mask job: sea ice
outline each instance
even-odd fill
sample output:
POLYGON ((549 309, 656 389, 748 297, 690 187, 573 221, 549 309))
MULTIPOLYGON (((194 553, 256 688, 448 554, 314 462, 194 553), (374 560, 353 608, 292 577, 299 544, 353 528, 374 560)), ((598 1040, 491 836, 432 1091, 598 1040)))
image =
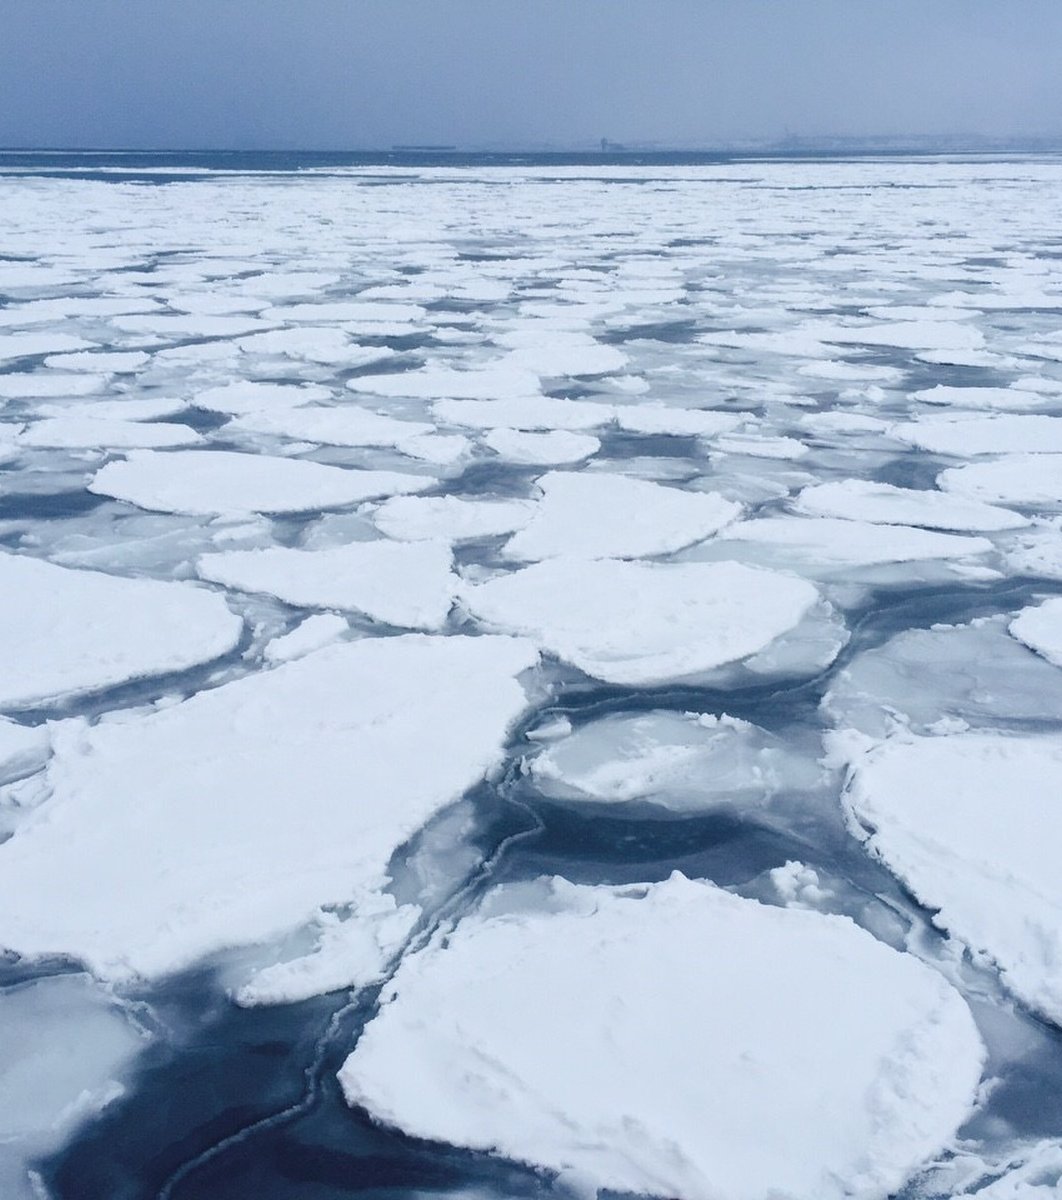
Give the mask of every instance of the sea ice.
POLYGON ((536 509, 536 502, 525 500, 464 499, 456 496, 428 497, 393 497, 379 505, 372 514, 372 521, 386 536, 406 541, 440 539, 456 542, 492 537, 522 529, 531 519, 536 509))
POLYGON ((267 593, 295 606, 360 611, 377 621, 408 628, 435 630, 444 626, 460 581, 452 572, 450 543, 439 541, 400 542, 381 540, 356 542, 323 550, 304 550, 281 547, 232 551, 200 557, 196 568, 202 578, 244 591, 267 593))
POLYGON ((335 614, 321 613, 306 618, 293 630, 268 642, 263 651, 263 659, 270 664, 292 661, 331 643, 349 632, 350 627, 346 619, 335 614))
POLYGON ((994 461, 969 464, 944 470, 937 479, 944 490, 988 502, 1029 506, 1045 505, 1055 509, 1062 504, 1062 455, 1044 454, 1017 454, 1004 456, 994 461))
POLYGON ((601 444, 597 437, 558 429, 545 432, 527 432, 506 428, 493 428, 482 437, 482 443, 501 457, 516 464, 549 465, 579 462, 597 453, 601 444))
POLYGON ((733 717, 657 711, 648 713, 612 715, 588 723, 566 737, 553 742, 530 762, 530 773, 540 792, 553 798, 591 804, 617 804, 642 800, 666 810, 684 813, 699 812, 720 805, 756 806, 782 790, 809 790, 821 781, 820 769, 761 728, 733 717))
POLYGON ((1010 624, 1009 628, 1012 635, 1056 666, 1062 666, 1062 597, 1047 599, 1042 605, 1024 608, 1010 624))
POLYGON ((758 904, 677 874, 664 883, 620 888, 575 886, 559 879, 500 889, 442 940, 406 958, 384 993, 382 1006, 339 1073, 347 1101, 411 1135, 502 1155, 582 1180, 585 1188, 693 1200, 760 1200, 768 1195, 803 1200, 882 1200, 950 1139, 973 1106, 985 1053, 969 1011, 958 994, 930 967, 877 941, 845 918, 758 904))
POLYGON ((496 628, 533 637, 550 652, 596 678, 621 685, 644 686, 692 677, 761 652, 776 638, 796 627, 819 604, 819 592, 806 580, 730 562, 670 564, 596 560, 552 559, 463 589, 462 598, 475 616, 496 628))
POLYGON ((936 418, 896 425, 890 431, 890 436, 932 453, 961 457, 1018 453, 1027 454, 1062 453, 1062 418, 1039 415, 1006 415, 980 416, 958 419, 936 418))
POLYGON ((993 960, 1007 985, 1030 1006, 1057 1023, 1062 1019, 1062 881, 1057 868, 1057 848, 1060 830, 1059 792, 1062 787, 1062 739, 1059 735, 1013 736, 991 732, 972 732, 933 737, 895 736, 854 761, 844 800, 854 834, 903 881, 921 903, 934 910, 934 923, 966 944, 977 958, 993 960))
POLYGON ((531 521, 508 541, 503 552, 508 559, 531 561, 562 556, 585 558, 628 558, 667 554, 706 538, 741 515, 741 506, 714 493, 686 491, 620 475, 601 473, 551 472, 536 480, 541 496, 531 521))
POLYGON ((207 515, 222 514, 299 512, 347 506, 370 498, 425 490, 438 482, 432 477, 384 471, 346 469, 300 460, 226 451, 181 451, 169 452, 134 451, 125 460, 108 463, 93 477, 88 490, 156 511, 207 515))
POLYGON ((855 479, 812 485, 804 489, 794 502, 797 510, 814 516, 835 517, 893 525, 909 525, 949 531, 997 531, 1028 525, 1027 518, 1013 511, 937 491, 905 488, 855 479))
POLYGON ((0 592, 6 635, 0 645, 0 707, 15 709, 48 705, 70 696, 102 689, 137 678, 183 670, 227 653, 238 643, 243 624, 218 594, 192 584, 119 577, 92 571, 67 569, 23 554, 0 553, 0 592))
POLYGON ((58 448, 99 448, 112 449, 176 447, 200 444, 205 440, 191 427, 177 423, 152 423, 134 420, 125 420, 115 417, 64 415, 38 421, 28 427, 20 436, 20 441, 26 446, 58 448))
POLYGON ((533 431, 571 430, 576 431, 598 428, 613 421, 616 414, 615 407, 593 401, 571 400, 542 396, 518 396, 498 400, 476 399, 448 399, 435 401, 432 406, 433 415, 439 421, 469 428, 492 429, 500 427, 533 431))
POLYGON ((714 436, 731 432, 738 428, 745 418, 741 415, 708 410, 678 408, 659 404, 640 404, 628 406, 617 406, 616 419, 620 428, 629 432, 645 434, 667 434, 681 436, 714 436))
MULTIPOLYGON (((378 375, 363 375, 348 381, 347 386, 355 391, 397 397, 433 399, 497 400, 503 398, 540 396, 539 376, 536 372, 502 363, 469 370, 457 370, 449 367, 431 366, 412 371, 378 375)), ((505 423, 497 420, 490 424, 505 423)))
POLYGON ((397 846, 498 764, 509 727, 527 704, 518 676, 538 661, 533 646, 516 638, 411 635, 345 642, 210 690, 154 713, 69 729, 44 772, 51 795, 0 847, 0 944, 27 956, 72 954, 107 979, 162 976, 224 948, 270 940, 386 883, 388 863, 397 846))
POLYGON ((413 439, 435 433, 435 424, 424 422, 400 420, 353 405, 341 407, 302 407, 285 410, 249 413, 234 420, 224 427, 224 433, 261 433, 301 441, 340 446, 402 447, 413 439))

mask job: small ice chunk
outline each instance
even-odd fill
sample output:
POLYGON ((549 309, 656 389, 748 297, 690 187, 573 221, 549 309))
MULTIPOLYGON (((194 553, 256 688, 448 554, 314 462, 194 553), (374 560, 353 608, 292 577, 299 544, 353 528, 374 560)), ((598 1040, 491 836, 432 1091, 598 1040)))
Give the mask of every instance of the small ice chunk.
POLYGON ((846 918, 759 904, 676 874, 663 883, 622 888, 575 886, 558 879, 497 889, 483 912, 465 918, 447 937, 406 958, 384 993, 382 1006, 339 1073, 347 1101, 410 1135, 493 1153, 577 1177, 617 1193, 709 1200, 878 1198, 893 1194, 918 1167, 946 1144, 972 1109, 985 1053, 969 1010, 959 994, 930 967, 877 941, 846 918))
POLYGON ((482 439, 483 444, 503 458, 514 463, 533 465, 549 465, 579 462, 596 454, 601 444, 598 438, 592 435, 576 433, 561 429, 544 432, 524 432, 508 428, 496 428, 488 431, 482 439))
POLYGON ((392 497, 376 508, 372 515, 372 521, 386 536, 406 541, 441 539, 456 542, 493 537, 523 528, 531 520, 537 505, 529 500, 488 500, 466 499, 455 496, 431 497, 392 497))
POLYGON ((963 941, 976 956, 996 962, 1007 985, 1030 1006, 1057 1023, 1062 1020, 1062 924, 1062 877, 1058 870, 1057 850, 1062 824, 1058 798, 1062 783, 1062 736, 1012 736, 991 732, 971 732, 935 737, 894 736, 855 761, 844 799, 853 832, 898 876, 924 905, 935 910, 934 923, 963 941))
POLYGON ((323 550, 303 550, 280 547, 233 551, 202 556, 196 567, 201 577, 239 590, 267 593, 293 605, 363 612, 372 619, 407 628, 438 630, 446 621, 460 580, 451 571, 452 560, 450 544, 442 541, 400 542, 383 540, 352 543, 323 550))
POLYGON ((692 677, 760 652, 776 638, 796 627, 819 603, 818 590, 805 580, 732 562, 668 564, 597 560, 552 559, 463 589, 463 599, 473 614, 493 627, 534 637, 545 649, 596 678, 621 685, 644 686, 692 677))
POLYGON ((708 537, 741 515, 741 506, 714 493, 687 491, 621 475, 603 473, 551 472, 536 481, 542 497, 530 522, 508 541, 503 552, 508 559, 531 561, 557 557, 601 558, 640 557, 670 553, 708 537))
POLYGON ((1028 524, 1027 518, 1013 511, 937 491, 906 488, 854 479, 814 485, 804 489, 795 502, 796 510, 815 516, 844 518, 893 525, 909 525, 949 531, 995 531, 1020 527, 1028 524))
POLYGON ((809 447, 798 439, 783 437, 769 437, 753 432, 741 436, 731 435, 720 437, 713 442, 714 449, 727 453, 774 459, 791 460, 800 458, 808 453, 809 447))
POLYGON ((307 617, 293 631, 269 641, 263 651, 263 658, 271 664, 292 661, 331 643, 348 632, 350 627, 346 619, 335 614, 323 613, 307 617))
POLYGON ((1062 504, 1062 455, 1036 454, 1005 455, 994 461, 969 464, 944 470, 938 478, 939 486, 945 490, 992 503, 1008 503, 1020 505, 1047 505, 1054 508, 1062 504))
POLYGON ((594 804, 613 804, 642 800, 675 812, 698 812, 723 804, 757 805, 782 790, 809 790, 821 780, 817 766, 788 749, 781 740, 747 722, 724 716, 656 711, 651 713, 612 715, 591 722, 536 756, 530 763, 531 776, 545 796, 594 804))
POLYGON ((0 643, 0 706, 9 709, 36 707, 138 678, 183 670, 229 652, 238 642, 243 624, 218 594, 193 584, 117 577, 93 571, 68 569, 24 555, 0 553, 0 605, 6 637, 0 643))
POLYGON ((191 427, 177 423, 155 423, 95 416, 70 415, 53 417, 33 423, 20 435, 20 441, 26 446, 57 448, 100 448, 113 449, 178 447, 200 444, 205 440, 191 427))
POLYGON ((106 464, 89 483, 89 491, 123 500, 149 510, 197 515, 297 512, 343 507, 374 497, 421 491, 434 486, 438 481, 428 476, 381 471, 338 468, 309 461, 225 451, 178 451, 169 453, 146 450, 132 452, 127 459, 106 464))
POLYGON ((1062 666, 1062 597, 1054 597, 1037 606, 1026 607, 1009 625, 1010 634, 1055 665, 1062 666))
POLYGON ((149 714, 70 729, 44 771, 51 797, 0 846, 0 944, 24 955, 72 954, 101 977, 113 980, 162 976, 226 948, 270 941, 314 920, 322 908, 341 905, 385 886, 391 856, 429 819, 500 763, 507 732, 528 703, 518 677, 538 661, 531 644, 514 638, 412 635, 341 642, 271 670, 257 672, 149 714))

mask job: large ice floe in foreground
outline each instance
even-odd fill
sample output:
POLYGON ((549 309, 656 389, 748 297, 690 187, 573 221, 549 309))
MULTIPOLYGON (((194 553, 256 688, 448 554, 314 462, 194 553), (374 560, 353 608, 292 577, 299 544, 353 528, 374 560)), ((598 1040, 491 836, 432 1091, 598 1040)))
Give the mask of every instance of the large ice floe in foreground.
POLYGON ((741 506, 714 493, 689 492, 619 475, 601 473, 551 472, 536 481, 542 497, 530 522, 507 542, 503 553, 510 559, 530 561, 562 556, 586 558, 631 557, 666 554, 706 538, 740 515, 741 506))
POLYGON ((929 967, 882 944, 844 918, 765 906, 675 874, 664 883, 623 888, 574 886, 559 879, 501 889, 446 937, 404 960, 340 1076, 348 1101, 410 1134, 490 1152, 554 1171, 589 1187, 691 1200, 884 1198, 949 1140, 972 1108, 984 1053, 969 1010, 957 992, 929 967))
POLYGON ((24 955, 72 954, 107 979, 163 975, 220 949, 271 939, 315 918, 323 906, 342 905, 385 884, 391 854, 437 811, 456 799, 498 763, 509 726, 527 703, 518 676, 538 661, 528 641, 494 637, 433 637, 415 634, 339 644, 288 664, 229 683, 153 713, 123 715, 89 728, 77 724, 58 735, 43 783, 50 795, 0 848, 0 945, 24 955))
POLYGON ((396 472, 339 468, 308 461, 226 451, 176 451, 168 453, 145 450, 131 453, 127 459, 108 463, 94 476, 88 490, 155 511, 207 515, 258 512, 268 513, 299 512, 346 506, 368 499, 425 490, 438 482, 430 477, 396 472))
POLYGON ((0 641, 0 707, 15 709, 42 706, 144 677, 180 671, 218 657, 233 649, 239 641, 243 622, 227 606, 222 596, 192 584, 118 577, 94 571, 67 569, 29 556, 0 553, 0 611, 3 615, 4 636, 0 641))
POLYGON ((474 616, 496 629, 532 637, 545 649, 589 675, 611 683, 642 686, 695 677, 722 666, 756 655, 823 605, 816 588, 804 579, 729 562, 677 564, 599 560, 553 559, 463 589, 462 598, 474 616))
POLYGON ((1062 736, 1012 736, 990 732, 972 732, 936 737, 896 736, 855 761, 844 800, 854 833, 935 913, 934 923, 966 944, 977 959, 996 963, 1010 989, 1034 1009, 1056 1022, 1062 1021, 1062 877, 1058 870, 1057 852, 1062 824, 1062 736))

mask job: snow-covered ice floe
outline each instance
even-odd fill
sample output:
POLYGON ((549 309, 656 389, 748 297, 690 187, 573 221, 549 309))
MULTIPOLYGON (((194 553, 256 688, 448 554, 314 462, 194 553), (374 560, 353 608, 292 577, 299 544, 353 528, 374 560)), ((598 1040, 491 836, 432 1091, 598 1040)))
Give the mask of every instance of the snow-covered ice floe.
POLYGON ((441 539, 457 542, 497 536, 523 528, 531 519, 537 507, 533 501, 515 500, 466 499, 454 496, 431 497, 401 496, 384 501, 372 513, 372 522, 387 536, 402 540, 422 540, 441 539))
POLYGON ((1009 625, 1010 633, 1056 666, 1062 666, 1062 598, 1055 597, 1042 604, 1024 609, 1009 625))
POLYGON ((3 613, 4 636, 0 641, 0 706, 11 710, 52 705, 68 698, 149 676, 176 672, 219 657, 238 645, 243 623, 217 594, 192 584, 120 577, 93 571, 69 569, 24 555, 0 553, 0 607, 3 613))
POLYGON ((956 532, 996 531, 1020 527, 1028 523, 1027 518, 1010 510, 937 491, 902 488, 888 484, 850 479, 814 485, 804 489, 794 502, 798 510, 813 516, 868 521, 876 524, 907 525, 956 532))
POLYGON ((1046 506, 1053 510, 1062 507, 1062 454, 1029 454, 1010 454, 991 461, 972 463, 943 470, 938 479, 940 487, 949 492, 994 504, 1010 504, 1024 506, 1046 506))
POLYGON ((436 637, 416 634, 338 644, 268 671, 236 680, 171 707, 62 731, 44 774, 50 796, 0 848, 0 945, 29 957, 63 953, 83 960, 97 975, 114 980, 165 975, 218 950, 275 938, 315 918, 323 907, 342 905, 386 885, 388 861, 397 847, 498 763, 509 727, 527 704, 518 676, 538 661, 533 645, 524 640, 493 637, 436 637))
POLYGON ((367 499, 426 490, 438 483, 433 477, 396 472, 340 468, 308 461, 226 451, 178 451, 167 453, 148 451, 133 452, 126 459, 108 463, 93 477, 88 490, 154 511, 208 515, 220 514, 301 512, 348 506, 367 499))
POLYGON ((934 913, 934 923, 966 944, 975 957, 997 964, 1005 983, 1026 1003, 1055 1022, 1062 1021, 1062 879, 1056 867, 1060 815, 1058 799, 1062 786, 1062 738, 1057 734, 1025 736, 979 731, 932 737, 897 735, 854 760, 844 800, 853 831, 934 913))
POLYGON ((675 564, 557 558, 463 588, 462 599, 474 615, 493 628, 534 638, 543 648, 595 678, 632 687, 697 677, 720 666, 735 663, 766 650, 774 640, 793 630, 822 603, 816 587, 796 577, 730 562, 675 564))
POLYGON ((554 1171, 587 1187, 688 1200, 758 1200, 773 1195, 812 1200, 886 1197, 950 1139, 972 1108, 984 1057, 981 1043, 966 1003, 940 976, 913 958, 890 950, 844 918, 762 905, 676 874, 662 884, 622 888, 574 886, 559 879, 499 890, 480 913, 465 918, 449 936, 406 958, 384 992, 383 1004, 339 1074, 348 1100, 411 1135, 483 1150, 554 1171))

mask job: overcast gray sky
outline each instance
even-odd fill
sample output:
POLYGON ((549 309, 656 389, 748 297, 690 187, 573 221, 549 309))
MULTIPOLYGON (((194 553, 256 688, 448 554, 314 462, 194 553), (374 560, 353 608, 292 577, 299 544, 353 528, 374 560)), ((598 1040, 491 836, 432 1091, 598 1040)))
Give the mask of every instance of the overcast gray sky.
POLYGON ((1062 134, 1062 0, 0 0, 0 146, 374 149, 402 141, 481 145, 577 144, 598 139, 705 144, 732 137, 802 134, 937 133, 1062 134))

